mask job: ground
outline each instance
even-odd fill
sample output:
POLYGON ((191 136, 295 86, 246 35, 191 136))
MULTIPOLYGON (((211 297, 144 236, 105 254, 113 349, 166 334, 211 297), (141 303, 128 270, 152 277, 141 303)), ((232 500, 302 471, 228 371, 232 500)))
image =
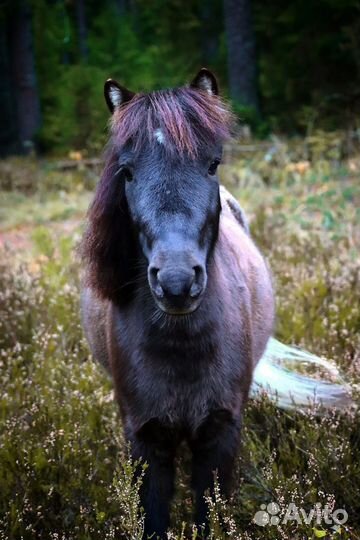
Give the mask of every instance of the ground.
MULTIPOLYGON (((128 459, 110 381, 91 358, 81 331, 79 316, 79 266, 74 249, 80 237, 85 213, 98 172, 26 159, 4 161, 0 167, 0 244, 1 248, 0 307, 0 539, 99 539, 122 537, 136 539, 141 537, 141 518, 138 514, 137 486, 133 484, 136 466, 128 459)), ((275 150, 261 148, 250 156, 240 152, 222 167, 222 179, 240 201, 250 218, 252 235, 268 259, 273 272, 277 301, 276 336, 285 343, 295 343, 336 362, 348 382, 354 386, 354 399, 359 403, 360 361, 360 159, 335 160, 319 156, 299 160, 288 147, 274 145, 275 150)), ((283 412, 265 398, 249 403, 244 420, 243 443, 237 467, 232 501, 222 501, 218 493, 208 502, 213 538, 254 539, 360 538, 360 417, 357 411, 300 412, 283 412), (338 527, 333 519, 304 519, 317 503, 331 512, 345 508, 349 518, 338 527)), ((191 530, 191 501, 185 457, 179 465, 176 498, 174 502, 171 539, 196 537, 191 530)))

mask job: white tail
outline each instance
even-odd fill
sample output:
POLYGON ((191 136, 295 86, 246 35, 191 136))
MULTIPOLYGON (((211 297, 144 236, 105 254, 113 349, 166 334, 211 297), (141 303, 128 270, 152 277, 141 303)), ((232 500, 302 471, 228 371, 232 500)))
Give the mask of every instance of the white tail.
POLYGON ((279 407, 285 409, 296 409, 305 410, 317 403, 325 408, 350 409, 354 404, 351 395, 351 390, 348 384, 342 379, 338 369, 328 361, 301 349, 283 344, 275 339, 271 338, 264 353, 255 370, 253 383, 251 389, 251 397, 255 397, 260 393, 264 392, 277 401, 279 407), (321 373, 322 379, 317 379, 301 374, 295 371, 305 372, 315 368, 321 373))

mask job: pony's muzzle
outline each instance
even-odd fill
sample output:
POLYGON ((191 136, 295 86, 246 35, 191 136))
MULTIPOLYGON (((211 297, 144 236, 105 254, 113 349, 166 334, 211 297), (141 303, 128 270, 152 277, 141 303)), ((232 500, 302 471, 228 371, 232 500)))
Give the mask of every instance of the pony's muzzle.
POLYGON ((206 273, 205 268, 199 264, 192 267, 169 265, 160 268, 154 265, 150 265, 148 271, 148 278, 150 287, 154 297, 159 307, 164 311, 171 314, 183 314, 192 312, 198 307, 200 298, 204 290, 206 283, 206 273))

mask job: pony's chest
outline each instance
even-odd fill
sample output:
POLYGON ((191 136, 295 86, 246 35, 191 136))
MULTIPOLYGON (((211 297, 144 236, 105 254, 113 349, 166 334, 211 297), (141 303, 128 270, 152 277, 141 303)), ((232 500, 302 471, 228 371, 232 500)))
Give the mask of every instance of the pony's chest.
POLYGON ((141 395, 143 416, 151 418, 155 417, 166 423, 182 426, 194 431, 208 415, 211 410, 217 408, 224 408, 229 402, 230 397, 229 376, 222 380, 221 370, 216 370, 215 365, 206 365, 203 359, 198 359, 197 362, 204 365, 196 365, 185 360, 182 366, 167 365, 163 366, 144 366, 137 375, 141 378, 138 389, 141 395))
POLYGON ((150 353, 146 348, 130 362, 129 379, 132 385, 132 396, 136 396, 135 400, 136 404, 131 409, 130 414, 135 417, 139 423, 144 423, 152 418, 156 418, 166 424, 177 425, 194 432, 213 409, 228 409, 233 407, 236 394, 237 379, 239 375, 234 365, 230 363, 222 351, 209 341, 198 348, 193 347, 188 342, 183 344, 181 351, 176 345, 150 353))
POLYGON ((213 409, 235 409, 241 375, 241 363, 238 351, 231 351, 219 337, 216 327, 208 328, 190 339, 185 335, 180 334, 176 337, 152 336, 129 334, 119 325, 116 330, 117 349, 120 354, 116 355, 121 365, 118 381, 119 397, 127 420, 135 430, 150 420, 155 418, 166 424, 174 425, 193 431, 197 429, 213 409))

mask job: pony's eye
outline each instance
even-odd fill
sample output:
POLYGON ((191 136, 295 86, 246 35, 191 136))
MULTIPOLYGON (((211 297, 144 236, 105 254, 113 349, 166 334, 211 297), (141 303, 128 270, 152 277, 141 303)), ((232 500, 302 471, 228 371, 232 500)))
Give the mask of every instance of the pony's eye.
POLYGON ((219 159, 215 159, 210 165, 208 170, 208 174, 212 176, 216 174, 217 168, 220 162, 220 160, 219 159))
POLYGON ((131 169, 127 166, 121 166, 119 170, 119 173, 122 178, 129 182, 133 180, 133 174, 131 169))

